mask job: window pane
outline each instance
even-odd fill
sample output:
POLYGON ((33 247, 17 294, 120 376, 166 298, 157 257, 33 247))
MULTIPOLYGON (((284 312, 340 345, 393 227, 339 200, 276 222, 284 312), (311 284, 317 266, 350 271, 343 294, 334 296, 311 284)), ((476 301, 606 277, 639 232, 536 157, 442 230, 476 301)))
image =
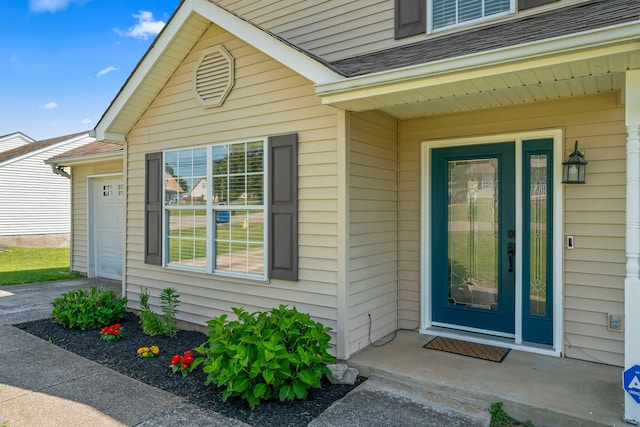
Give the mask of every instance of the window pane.
POLYGON ((479 19, 497 14, 509 12, 511 3, 511 0, 433 0, 432 23, 434 29, 441 28, 479 19))
POLYGON ((547 289, 546 277, 547 263, 547 161, 547 155, 531 155, 529 159, 530 187, 530 222, 529 226, 530 240, 530 293, 530 314, 544 316, 546 315, 547 289))
POLYGON ((238 210, 224 211, 216 211, 216 231, 215 242, 216 254, 215 269, 224 271, 253 274, 263 274, 264 270, 264 212, 260 210, 238 210))
POLYGON ((168 211, 167 219, 169 231, 169 235, 167 245, 167 255, 169 264, 206 268, 206 209, 190 209, 188 210, 174 210, 168 211))

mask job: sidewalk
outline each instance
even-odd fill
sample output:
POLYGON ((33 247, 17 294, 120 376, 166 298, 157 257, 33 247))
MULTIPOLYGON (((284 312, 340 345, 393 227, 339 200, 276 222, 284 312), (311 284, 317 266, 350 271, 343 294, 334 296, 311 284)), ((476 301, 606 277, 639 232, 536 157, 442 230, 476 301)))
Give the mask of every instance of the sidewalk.
MULTIPOLYGON (((51 310, 50 302, 56 297, 71 289, 99 284, 109 289, 120 290, 120 283, 89 279, 79 279, 70 281, 0 287, 0 426, 5 421, 9 427, 36 426, 141 426, 146 427, 179 425, 183 427, 222 426, 240 427, 248 424, 184 402, 181 398, 128 377, 58 347, 9 325, 48 317, 51 310)), ((315 427, 344 426, 382 427, 393 426, 487 426, 489 422, 488 407, 483 403, 479 405, 472 399, 451 399, 446 396, 432 393, 421 387, 372 376, 363 384, 332 406, 308 425, 315 427)))

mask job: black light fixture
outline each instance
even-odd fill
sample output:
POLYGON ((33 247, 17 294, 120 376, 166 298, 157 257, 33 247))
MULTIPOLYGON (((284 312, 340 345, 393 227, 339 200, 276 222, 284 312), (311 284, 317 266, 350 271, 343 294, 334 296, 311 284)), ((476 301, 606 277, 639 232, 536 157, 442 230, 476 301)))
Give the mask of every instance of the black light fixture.
POLYGON ((576 141, 574 150, 564 162, 562 162, 563 168, 563 184, 585 184, 586 165, 588 164, 584 157, 583 153, 578 151, 578 141, 576 141))

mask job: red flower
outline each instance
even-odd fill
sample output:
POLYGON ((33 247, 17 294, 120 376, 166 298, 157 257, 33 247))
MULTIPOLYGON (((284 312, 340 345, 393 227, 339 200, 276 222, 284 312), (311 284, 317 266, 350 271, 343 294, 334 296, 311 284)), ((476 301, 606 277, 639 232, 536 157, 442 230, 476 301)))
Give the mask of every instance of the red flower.
POLYGON ((182 369, 185 370, 187 370, 189 368, 189 364, 188 366, 186 363, 182 365, 182 369))
POLYGON ((182 362, 182 357, 180 355, 176 354, 177 355, 174 355, 171 361, 171 365, 176 365, 182 362))

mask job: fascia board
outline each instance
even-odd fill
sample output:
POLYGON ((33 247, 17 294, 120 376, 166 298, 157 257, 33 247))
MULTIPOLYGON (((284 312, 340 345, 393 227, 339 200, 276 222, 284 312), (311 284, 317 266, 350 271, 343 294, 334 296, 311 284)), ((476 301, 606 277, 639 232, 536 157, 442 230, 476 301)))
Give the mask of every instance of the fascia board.
POLYGON ((323 103, 331 104, 436 85, 456 82, 474 78, 556 64, 561 61, 584 59, 603 54, 611 54, 640 49, 640 22, 634 22, 567 36, 475 54, 432 62, 425 64, 349 78, 344 81, 315 85, 316 95, 323 97, 323 103))
POLYGON ((194 0, 185 0, 176 13, 167 24, 160 35, 154 42, 134 71, 130 76, 99 122, 90 134, 98 140, 118 142, 126 142, 126 136, 125 135, 108 132, 109 127, 141 84, 146 76, 161 57, 186 21, 192 12, 194 0))
POLYGON ((91 134, 97 139, 113 142, 123 142, 127 139, 125 135, 108 132, 110 125, 116 118, 154 65, 161 57, 192 13, 196 13, 251 45, 305 77, 315 84, 320 84, 344 80, 344 76, 340 75, 312 58, 280 41, 260 29, 218 6, 206 0, 184 0, 161 34, 141 61, 139 65, 109 107, 91 134))
POLYGON ((300 74, 315 84, 324 84, 344 80, 345 77, 335 72, 312 58, 277 39, 255 26, 209 1, 193 1, 194 11, 230 33, 248 43, 294 71, 300 74))
POLYGON ((106 153, 84 156, 80 156, 68 158, 58 159, 54 160, 50 159, 45 160, 44 163, 56 166, 75 166, 89 164, 99 163, 103 163, 112 161, 123 160, 123 152, 118 152, 116 153, 106 153))
POLYGON ((13 158, 8 159, 3 162, 0 162, 0 167, 1 167, 24 160, 25 159, 39 155, 47 151, 49 151, 65 145, 87 137, 87 134, 84 134, 65 140, 59 142, 55 144, 49 145, 33 151, 24 154, 13 158))

